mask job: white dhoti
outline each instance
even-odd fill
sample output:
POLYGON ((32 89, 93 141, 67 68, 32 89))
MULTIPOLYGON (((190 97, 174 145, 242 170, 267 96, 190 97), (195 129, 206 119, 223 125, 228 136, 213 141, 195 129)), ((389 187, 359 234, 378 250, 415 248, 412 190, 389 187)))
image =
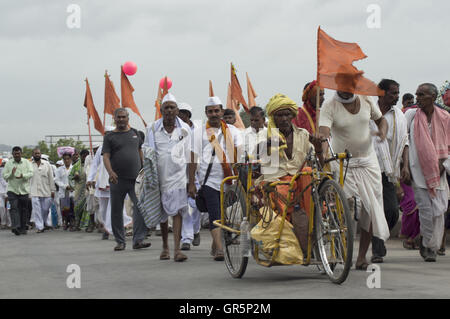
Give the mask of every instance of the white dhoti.
POLYGON ((419 211, 420 233, 423 238, 422 242, 424 247, 429 248, 435 251, 440 248, 445 229, 444 225, 445 221, 444 215, 447 209, 448 203, 448 195, 447 190, 436 190, 436 197, 432 199, 427 189, 419 188, 413 182, 414 195, 419 211))
POLYGON ((194 238, 194 234, 199 233, 201 225, 201 215, 200 211, 196 208, 195 201, 191 198, 189 198, 189 202, 188 211, 183 217, 182 230, 182 236, 181 243, 187 243, 191 244, 191 243, 194 238))
MULTIPOLYGON (((368 232, 372 224, 373 235, 385 241, 389 238, 390 233, 384 212, 383 201, 383 190, 381 173, 375 152, 371 152, 371 154, 367 157, 351 158, 350 161, 344 185, 344 190, 348 199, 353 197, 357 197, 358 209, 361 212, 359 220, 359 224, 361 228, 368 232)), ((337 162, 332 162, 333 171, 339 171, 339 166, 337 162)), ((345 173, 345 164, 344 171, 345 173)))
POLYGON ((37 230, 43 230, 47 221, 53 199, 50 197, 32 197, 31 202, 32 200, 32 209, 34 217, 34 221, 37 230))
POLYGON ((161 193, 161 201, 163 209, 163 215, 161 219, 161 223, 167 222, 169 216, 173 217, 180 213, 183 218, 188 212, 188 205, 186 189, 178 189, 165 192, 161 193))

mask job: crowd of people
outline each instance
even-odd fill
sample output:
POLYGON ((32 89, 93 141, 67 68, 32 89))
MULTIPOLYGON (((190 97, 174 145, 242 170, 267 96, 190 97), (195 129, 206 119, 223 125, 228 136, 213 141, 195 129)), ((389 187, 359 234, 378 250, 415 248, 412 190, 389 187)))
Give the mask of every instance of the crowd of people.
MULTIPOLYGON (((250 126, 245 129, 234 127, 238 115, 232 109, 225 109, 219 97, 210 95, 204 108, 207 121, 203 123, 192 120, 192 107, 186 103, 179 103, 171 92, 165 95, 161 105, 162 118, 149 125, 145 133, 130 127, 128 110, 120 107, 114 111, 114 127, 106 127, 103 144, 93 145, 93 152, 72 150, 61 154, 62 159, 53 166, 36 147, 31 160, 22 158, 21 147, 12 148, 13 159, 2 161, 0 177, 0 220, 3 228, 9 228, 17 236, 26 234, 30 223, 34 224, 37 233, 61 226, 64 230, 93 232, 97 228, 101 230, 103 240, 113 236, 116 242, 115 251, 126 250, 126 229, 132 227, 132 249, 143 249, 151 246, 145 239, 154 226, 160 230, 163 245, 159 259, 181 262, 187 259, 186 251, 200 244, 201 215, 207 212, 212 240, 211 255, 215 261, 224 261, 224 249, 220 229, 212 223, 220 218, 220 186, 223 179, 234 174, 232 164, 242 160, 248 154, 261 161, 255 184, 256 189, 271 181, 288 179, 295 174, 311 148, 322 163, 329 152, 325 139, 329 138, 334 152, 349 151, 352 155, 346 175, 344 190, 353 213, 357 218, 361 234, 356 269, 366 270, 370 262, 365 257, 372 244, 370 263, 382 263, 387 253, 385 243, 401 217, 401 233, 405 249, 417 249, 425 261, 432 262, 445 253, 445 231, 448 226, 449 175, 450 167, 450 114, 435 103, 439 93, 435 85, 428 83, 419 85, 415 94, 404 93, 401 107, 396 107, 400 94, 400 86, 396 81, 384 79, 377 85, 385 93, 375 101, 371 97, 338 91, 328 98, 314 81, 306 84, 303 90, 301 107, 283 93, 272 96, 265 109, 254 105, 249 110, 250 126), (169 248, 169 228, 173 233, 173 250, 169 248)), ((287 212, 302 250, 306 250, 308 222, 305 204, 287 212)), ((287 189, 278 186, 278 193, 287 195, 287 189)), ((299 182, 296 188, 300 194, 303 184, 299 182)), ((340 168, 332 162, 331 169, 335 171, 340 168)), ((275 210, 282 211, 282 203, 275 210)), ((255 202, 264 200, 255 196, 255 202)))

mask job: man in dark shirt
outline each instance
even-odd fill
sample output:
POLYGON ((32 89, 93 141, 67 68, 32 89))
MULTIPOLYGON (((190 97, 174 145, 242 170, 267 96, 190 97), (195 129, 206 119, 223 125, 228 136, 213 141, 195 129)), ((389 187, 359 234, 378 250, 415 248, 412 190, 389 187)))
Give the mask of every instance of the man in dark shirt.
POLYGON ((125 232, 123 224, 123 209, 125 197, 127 193, 133 203, 133 249, 137 249, 149 247, 151 243, 143 243, 147 232, 147 228, 142 216, 138 211, 137 206, 138 201, 135 192, 135 182, 141 168, 143 160, 143 154, 141 148, 143 142, 135 129, 131 129, 128 124, 129 120, 129 116, 128 111, 124 108, 117 108, 114 113, 114 118, 116 125, 116 129, 109 134, 105 136, 102 151, 104 164, 109 176, 111 200, 111 222, 113 232, 117 245, 113 250, 118 251, 125 250, 125 232))

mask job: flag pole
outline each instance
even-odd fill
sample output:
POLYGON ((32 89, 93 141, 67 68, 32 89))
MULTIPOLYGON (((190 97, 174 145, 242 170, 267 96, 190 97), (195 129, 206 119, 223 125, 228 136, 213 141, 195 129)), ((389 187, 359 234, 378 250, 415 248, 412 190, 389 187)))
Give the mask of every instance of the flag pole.
MULTIPOLYGON (((92 139, 91 132, 90 123, 89 118, 90 120, 89 112, 87 109, 87 121, 89 137, 90 149, 91 155, 93 155, 92 139)), ((87 78, 85 79, 86 83, 88 83, 88 79, 87 78)))
MULTIPOLYGON (((104 105, 104 116, 103 123, 103 127, 105 127, 106 117, 105 106, 107 105, 104 105)), ((105 74, 104 77, 105 75, 105 80, 106 80, 107 75, 108 77, 107 72, 107 70, 105 70, 105 74)), ((106 87, 105 88, 105 94, 106 92, 106 87)), ((106 85, 106 81, 105 81, 105 85, 106 85)))
POLYGON ((314 131, 317 133, 318 133, 319 125, 320 107, 320 90, 321 90, 319 86, 317 85, 316 103, 316 124, 315 122, 316 127, 314 131))

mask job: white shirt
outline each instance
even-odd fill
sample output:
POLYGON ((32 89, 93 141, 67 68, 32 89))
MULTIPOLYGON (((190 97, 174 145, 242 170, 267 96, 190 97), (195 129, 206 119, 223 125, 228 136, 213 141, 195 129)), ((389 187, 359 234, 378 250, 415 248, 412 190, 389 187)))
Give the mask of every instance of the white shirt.
MULTIPOLYGON (((58 194, 59 198, 64 198, 66 189, 69 185, 68 181, 68 177, 72 168, 72 164, 67 170, 65 166, 65 164, 57 169, 55 180, 56 185, 58 185, 59 189, 58 194)), ((73 192, 70 192, 70 196, 73 196, 73 192)))
POLYGON ((244 139, 243 141, 244 145, 244 149, 248 154, 253 156, 255 160, 257 154, 257 145, 261 142, 267 139, 267 128, 265 127, 261 128, 258 132, 252 127, 251 126, 244 130, 244 139))
MULTIPOLYGON (((208 166, 210 162, 213 149, 208 137, 206 130, 206 124, 204 124, 200 127, 195 129, 192 135, 192 150, 198 157, 198 169, 200 185, 203 185, 204 180, 208 166)), ((220 192, 220 187, 221 183, 224 178, 223 170, 218 157, 216 153, 214 157, 212 168, 209 176, 206 185, 220 192)), ((241 147, 243 144, 241 131, 232 125, 228 125, 235 147, 241 147)), ((227 151, 225 147, 225 141, 221 129, 217 129, 215 133, 216 139, 219 141, 222 148, 226 154, 228 163, 232 162, 228 157, 227 151)), ((241 154, 238 154, 239 159, 241 154)))
POLYGON ((7 192, 7 188, 8 184, 3 177, 3 167, 0 167, 0 194, 6 194, 7 192))
POLYGON ((105 180, 101 181, 98 179, 108 179, 109 176, 104 166, 102 154, 102 144, 100 146, 95 154, 94 158, 90 164, 90 165, 87 177, 87 182, 96 181, 95 187, 95 191, 94 196, 100 198, 110 198, 110 192, 105 190, 99 189, 100 183, 105 184, 110 184, 105 180))
POLYGON ((181 128, 176 124, 172 133, 169 133, 165 130, 164 125, 155 125, 155 130, 154 134, 155 140, 158 173, 159 177, 160 187, 162 193, 166 192, 170 190, 182 189, 186 191, 187 180, 186 176, 187 168, 187 164, 190 159, 190 144, 191 128, 185 123, 181 121, 175 122, 181 124, 181 128))
POLYGON ((51 193, 54 193, 56 189, 53 174, 53 170, 51 164, 44 160, 41 160, 39 167, 34 161, 32 165, 34 173, 31 179, 31 183, 30 196, 33 197, 51 197, 51 193))
MULTIPOLYGON (((407 121, 409 137, 409 162, 412 178, 417 187, 427 189, 426 181, 423 174, 419 160, 415 143, 414 132, 414 126, 415 114, 418 109, 409 109, 405 114, 407 121)), ((440 190, 447 190, 447 181, 445 173, 440 176, 440 185, 435 189, 440 190)))

